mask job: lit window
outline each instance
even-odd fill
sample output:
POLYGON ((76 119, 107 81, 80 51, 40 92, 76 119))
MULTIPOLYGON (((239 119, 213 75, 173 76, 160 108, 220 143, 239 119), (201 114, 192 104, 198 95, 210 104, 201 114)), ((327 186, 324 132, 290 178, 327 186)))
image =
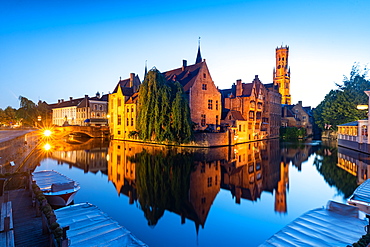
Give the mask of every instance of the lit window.
POLYGON ((212 100, 208 100, 208 109, 212 109, 213 108, 212 103, 213 105, 213 101, 212 100))
POLYGON ((206 115, 205 114, 201 114, 201 125, 204 126, 206 125, 206 115))

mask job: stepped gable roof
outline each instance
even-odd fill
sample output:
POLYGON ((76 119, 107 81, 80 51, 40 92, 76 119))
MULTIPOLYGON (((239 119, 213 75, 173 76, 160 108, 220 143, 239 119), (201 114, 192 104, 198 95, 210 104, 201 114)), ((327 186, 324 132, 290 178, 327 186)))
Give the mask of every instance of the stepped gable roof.
POLYGON ((192 65, 186 66, 187 67, 182 67, 162 73, 167 81, 174 81, 172 82, 178 81, 183 87, 185 92, 188 92, 192 86, 193 86, 197 76, 199 73, 200 69, 204 64, 205 66, 205 61, 192 65))

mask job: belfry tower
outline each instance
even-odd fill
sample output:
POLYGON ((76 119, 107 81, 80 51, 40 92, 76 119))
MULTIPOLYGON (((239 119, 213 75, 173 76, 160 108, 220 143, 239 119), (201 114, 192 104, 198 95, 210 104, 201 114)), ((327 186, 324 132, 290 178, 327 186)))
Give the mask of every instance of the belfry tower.
POLYGON ((288 67, 288 60, 289 48, 290 47, 286 46, 285 47, 281 46, 276 48, 276 68, 274 68, 273 73, 273 79, 274 85, 278 85, 279 91, 279 92, 282 96, 282 100, 281 103, 290 105, 291 103, 290 86, 290 67, 288 67))

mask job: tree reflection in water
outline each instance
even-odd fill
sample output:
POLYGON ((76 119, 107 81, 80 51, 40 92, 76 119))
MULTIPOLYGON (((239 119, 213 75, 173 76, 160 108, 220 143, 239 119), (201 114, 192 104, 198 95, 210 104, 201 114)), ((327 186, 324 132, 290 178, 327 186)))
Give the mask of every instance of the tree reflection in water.
POLYGON ((132 161, 136 163, 136 181, 137 191, 139 196, 138 200, 149 225, 153 226, 157 224, 158 220, 163 216, 165 209, 175 212, 187 212, 186 206, 188 201, 188 196, 190 180, 190 175, 194 167, 193 157, 188 154, 180 154, 170 150, 166 152, 161 151, 152 155, 145 150, 135 156, 137 157, 131 157, 132 161))
POLYGON ((347 171, 339 167, 338 166, 338 150, 337 146, 331 146, 323 145, 322 148, 316 151, 317 156, 315 157, 314 164, 316 168, 324 178, 327 183, 331 186, 335 186, 339 192, 343 195, 344 198, 348 198, 354 191, 357 187, 357 178, 353 175, 347 171))

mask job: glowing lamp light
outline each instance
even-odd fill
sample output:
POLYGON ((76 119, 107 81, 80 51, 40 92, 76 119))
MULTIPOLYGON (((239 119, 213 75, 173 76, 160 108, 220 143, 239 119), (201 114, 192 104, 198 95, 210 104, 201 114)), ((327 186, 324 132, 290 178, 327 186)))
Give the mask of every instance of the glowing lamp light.
POLYGON ((45 151, 49 151, 51 149, 51 145, 48 143, 46 143, 43 148, 44 148, 45 151))
POLYGON ((52 133, 51 130, 46 130, 43 132, 44 136, 48 137, 51 136, 52 133))
POLYGON ((368 105, 357 105, 357 109, 360 110, 367 110, 368 109, 368 105))

